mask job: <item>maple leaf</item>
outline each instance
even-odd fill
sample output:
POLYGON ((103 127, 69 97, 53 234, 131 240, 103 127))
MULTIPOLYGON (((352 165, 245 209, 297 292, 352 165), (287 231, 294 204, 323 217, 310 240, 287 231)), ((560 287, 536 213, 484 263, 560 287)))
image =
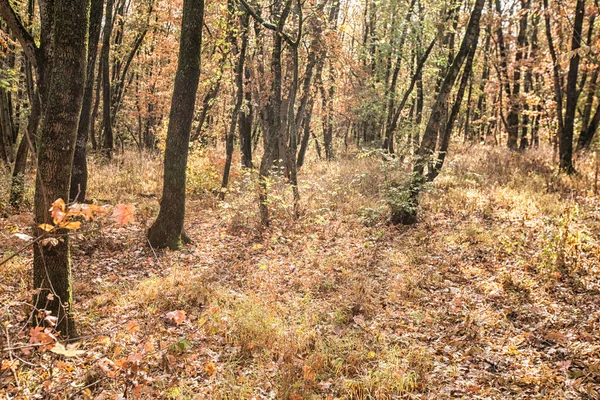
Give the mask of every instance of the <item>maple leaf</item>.
POLYGON ((172 311, 167 313, 165 316, 165 320, 168 324, 173 325, 179 325, 183 323, 186 318, 186 312, 182 310, 175 310, 177 311, 172 311))
POLYGON ((143 389, 145 388, 145 385, 141 384, 136 384, 133 389, 133 397, 136 398, 141 398, 143 389))
POLYGON ((131 334, 138 332, 141 329, 138 323, 134 321, 129 321, 128 323, 127 321, 126 327, 127 331, 131 334))
POLYGON ((134 215, 135 207, 131 204, 117 204, 114 209, 112 216, 119 225, 121 227, 129 223, 134 222, 134 215))

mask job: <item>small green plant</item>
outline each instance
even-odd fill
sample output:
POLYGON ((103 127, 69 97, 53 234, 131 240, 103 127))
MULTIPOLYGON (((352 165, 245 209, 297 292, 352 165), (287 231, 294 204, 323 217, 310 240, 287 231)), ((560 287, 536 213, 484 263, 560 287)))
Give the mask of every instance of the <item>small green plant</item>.
POLYGON ((387 203, 390 208, 392 216, 411 215, 416 215, 418 206, 417 201, 411 189, 416 182, 412 179, 403 181, 393 180, 388 183, 385 189, 385 194, 387 203))

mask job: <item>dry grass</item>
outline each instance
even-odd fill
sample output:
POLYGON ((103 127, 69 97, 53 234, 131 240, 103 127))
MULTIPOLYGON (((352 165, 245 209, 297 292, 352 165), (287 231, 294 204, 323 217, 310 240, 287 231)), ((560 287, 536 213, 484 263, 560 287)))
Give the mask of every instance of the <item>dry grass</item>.
MULTIPOLYGON (((144 384, 144 398, 284 399, 509 398, 597 398, 600 381, 600 310, 595 299, 600 290, 598 197, 593 194, 594 164, 586 159, 579 160, 581 174, 572 178, 556 174, 545 149, 518 155, 494 148, 476 147, 455 150, 444 172, 421 198, 420 223, 412 228, 387 226, 386 180, 403 176, 403 168, 391 167, 375 157, 347 158, 331 163, 310 163, 300 172, 301 218, 295 222, 290 190, 283 180, 273 177, 269 192, 273 222, 269 229, 258 229, 256 178, 237 169, 225 203, 212 200, 222 159, 209 154, 198 154, 189 169, 193 174, 186 230, 196 243, 180 252, 154 252, 145 245, 144 229, 157 212, 159 195, 161 166, 153 157, 128 154, 110 165, 93 161, 90 192, 94 198, 135 203, 139 212, 138 224, 125 229, 104 228, 102 235, 85 237, 79 248, 98 247, 91 255, 81 251, 75 254, 76 309, 82 332, 101 335, 83 341, 85 356, 69 361, 68 382, 88 382, 91 370, 103 377, 96 365, 103 356, 115 361, 141 352, 142 360, 134 375, 104 378, 89 391, 94 395, 131 393, 134 382, 144 384), (166 312, 185 309, 188 319, 176 327, 164 322, 166 312)), ((57 378, 66 374, 61 370, 47 390, 42 384, 51 369, 52 354, 33 354, 29 359, 36 367, 21 363, 17 370, 22 394, 61 397, 74 391, 57 378)), ((1 298, 26 299, 28 254, 3 267, 0 285, 15 293, 1 298)), ((16 303, 2 305, 5 318, 18 328, 23 314, 16 303)))

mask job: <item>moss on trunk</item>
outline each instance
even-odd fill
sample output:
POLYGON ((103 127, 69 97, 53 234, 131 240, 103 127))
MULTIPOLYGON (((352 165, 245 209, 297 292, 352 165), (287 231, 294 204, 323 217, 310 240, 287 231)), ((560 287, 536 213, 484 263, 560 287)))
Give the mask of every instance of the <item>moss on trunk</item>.
MULTIPOLYGON (((38 170, 35 195, 35 211, 36 235, 42 233, 36 225, 52 222, 48 211, 53 201, 59 198, 67 199, 69 189, 76 134, 84 89, 86 64, 89 0, 55 0, 54 6, 53 49, 53 67, 49 82, 48 103, 45 108, 38 148, 38 170)), ((34 297, 34 303, 37 310, 48 310, 58 319, 57 328, 65 337, 73 337, 77 335, 73 317, 70 248, 69 237, 58 231, 55 236, 59 243, 54 246, 35 245, 34 252, 33 281, 35 289, 40 289, 34 297)), ((34 324, 42 323, 44 315, 34 311, 34 324)))

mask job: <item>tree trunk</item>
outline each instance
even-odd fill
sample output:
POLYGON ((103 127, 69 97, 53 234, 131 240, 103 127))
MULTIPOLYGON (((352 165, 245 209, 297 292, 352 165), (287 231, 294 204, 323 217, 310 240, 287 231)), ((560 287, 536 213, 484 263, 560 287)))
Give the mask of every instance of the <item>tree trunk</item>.
POLYGON ((571 47, 572 55, 570 59, 570 63, 567 81, 566 100, 566 105, 563 130, 559 137, 559 166, 562 171, 570 174, 575 172, 572 160, 575 115, 577 104, 577 85, 580 57, 579 50, 581 46, 581 37, 585 8, 585 0, 577 0, 573 27, 572 42, 571 47))
MULTIPOLYGON (((235 67, 235 78, 236 90, 234 107, 232 111, 229 129, 226 142, 226 157, 221 188, 219 198, 224 201, 225 195, 225 191, 228 185, 234 147, 235 132, 239 114, 244 98, 244 68, 248 39, 247 24, 244 24, 243 19, 248 19, 247 13, 239 18, 242 27, 240 32, 242 41, 238 52, 237 37, 231 31, 229 39, 234 58, 237 55, 237 61, 235 67)), ((229 0, 228 4, 230 19, 232 23, 236 10, 233 0, 229 0)))
MULTIPOLYGON (((239 120, 239 130, 241 158, 242 167, 253 168, 252 159, 252 126, 254 117, 252 99, 252 91, 247 88, 244 92, 244 104, 240 111, 239 120)), ((249 29, 249 17, 248 13, 244 13, 241 17, 242 30, 243 34, 242 39, 244 45, 244 40, 247 48, 249 29)), ((252 76, 250 67, 244 63, 244 81, 249 82, 252 76)))
POLYGON ((184 0, 178 64, 175 80, 166 143, 164 163, 164 177, 163 190, 159 214, 157 219, 148 231, 148 240, 152 247, 179 249, 187 238, 183 231, 185 211, 186 189, 186 173, 190 134, 200 73, 200 60, 204 11, 204 0, 184 0))
POLYGON ((95 69, 102 19, 104 0, 91 0, 89 36, 88 41, 88 52, 86 82, 82 107, 78 128, 70 187, 70 191, 69 200, 82 202, 86 200, 87 184, 87 179, 88 175, 87 166, 86 148, 90 129, 90 121, 92 109, 95 69))
POLYGON ((114 144, 114 137, 112 129, 111 106, 112 93, 111 89, 110 68, 110 56, 111 34, 113 24, 112 20, 113 14, 113 4, 115 0, 107 0, 101 55, 100 65, 102 69, 102 93, 103 115, 103 122, 104 134, 102 148, 105 155, 108 159, 112 159, 112 155, 114 144))
POLYGON ((556 107, 556 112, 558 123, 558 131, 560 136, 564 130, 563 107, 563 97, 561 79, 561 72, 560 65, 553 42, 553 38, 551 29, 550 16, 551 11, 549 7, 548 0, 543 0, 546 36, 553 65, 553 74, 554 92, 556 107))
MULTIPOLYGON (((85 81, 86 63, 86 44, 88 25, 89 0, 54 0, 53 65, 48 88, 48 98, 52 99, 45 107, 38 153, 38 170, 35 195, 35 210, 36 236, 44 233, 37 225, 50 222, 51 218, 48 211, 52 203, 59 198, 66 199, 68 195, 77 128, 81 109, 85 81)), ((76 337, 75 324, 73 314, 70 250, 69 236, 59 231, 60 239, 57 244, 51 247, 45 246, 38 242, 34 247, 33 287, 40 290, 34 297, 35 310, 49 310, 58 320, 56 328, 65 337, 76 337)), ((46 315, 34 311, 34 322, 41 325, 46 315)))
POLYGON ((485 0, 476 0, 461 46, 448 70, 447 74, 440 87, 439 93, 433 106, 429 120, 425 130, 421 144, 416 154, 413 166, 413 176, 410 186, 410 198, 404 206, 392 210, 391 222, 395 224, 412 224, 417 222, 416 214, 419 196, 426 179, 424 172, 425 166, 431 163, 431 157, 434 155, 438 132, 446 121, 442 119, 443 111, 447 109, 447 101, 462 66, 469 54, 476 49, 480 30, 480 20, 485 0))

